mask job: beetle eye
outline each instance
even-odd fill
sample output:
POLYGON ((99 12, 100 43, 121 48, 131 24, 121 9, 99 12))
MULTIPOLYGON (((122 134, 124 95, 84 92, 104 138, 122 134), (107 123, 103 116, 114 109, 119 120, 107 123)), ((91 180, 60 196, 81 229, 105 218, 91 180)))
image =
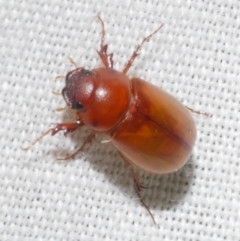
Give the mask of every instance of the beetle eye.
POLYGON ((78 110, 79 111, 83 110, 83 105, 79 102, 73 102, 71 107, 74 109, 78 110))

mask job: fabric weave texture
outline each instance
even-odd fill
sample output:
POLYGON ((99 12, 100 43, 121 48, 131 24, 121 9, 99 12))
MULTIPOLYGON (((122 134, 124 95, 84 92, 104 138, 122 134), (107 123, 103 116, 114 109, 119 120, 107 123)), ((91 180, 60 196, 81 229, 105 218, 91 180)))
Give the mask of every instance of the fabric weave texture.
POLYGON ((60 1, 0 0, 0 67, 1 71, 0 106, 0 147, 1 151, 0 172, 0 241, 38 240, 65 241, 77 240, 198 241, 207 240, 222 241, 240 241, 240 235, 240 93, 240 47, 239 42, 240 30, 240 1, 204 1, 184 0, 174 1, 141 0, 105 1, 66 0, 60 1), (98 67, 101 63, 96 51, 99 47, 101 32, 101 26, 96 17, 98 13, 105 21, 106 33, 105 43, 109 43, 109 51, 114 53, 114 69, 121 70, 140 41, 163 23, 164 27, 145 44, 129 72, 129 77, 137 76, 150 82, 172 94, 184 104, 196 110, 209 113, 209 117, 193 114, 197 126, 198 138, 191 157, 185 167, 175 173, 161 176, 153 175, 137 170, 140 179, 148 188, 142 191, 143 197, 155 217, 158 226, 154 226, 152 220, 135 195, 131 178, 115 148, 100 135, 79 155, 71 162, 59 162, 55 160, 58 156, 62 157, 74 151, 82 142, 90 130, 84 128, 66 138, 61 134, 46 137, 25 153, 21 148, 26 146, 54 123, 71 120, 72 116, 69 111, 55 112, 56 109, 65 105, 63 98, 50 92, 55 91, 61 92, 64 82, 63 78, 55 80, 56 75, 64 75, 75 67, 67 59, 71 56, 78 65, 90 69, 98 67))

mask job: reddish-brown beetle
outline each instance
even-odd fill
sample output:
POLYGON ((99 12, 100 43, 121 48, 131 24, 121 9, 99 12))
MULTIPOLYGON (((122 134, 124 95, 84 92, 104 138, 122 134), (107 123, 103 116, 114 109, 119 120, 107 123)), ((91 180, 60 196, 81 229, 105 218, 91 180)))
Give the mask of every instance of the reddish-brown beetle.
POLYGON ((102 26, 102 35, 100 47, 98 53, 105 67, 103 68, 97 68, 90 71, 83 68, 77 68, 66 75, 66 81, 62 94, 68 106, 72 109, 76 110, 77 120, 72 123, 58 123, 55 127, 50 129, 34 142, 33 145, 49 132, 53 135, 60 131, 64 131, 65 135, 78 129, 80 126, 87 125, 92 131, 83 144, 77 151, 70 156, 63 159, 68 159, 74 156, 83 149, 86 143, 90 142, 97 132, 105 133, 117 149, 127 165, 132 175, 137 194, 141 202, 146 208, 154 221, 153 216, 149 209, 140 196, 140 192, 142 187, 132 167, 133 164, 149 172, 162 174, 176 171, 185 164, 191 153, 196 137, 196 128, 188 109, 172 96, 153 85, 145 81, 138 78, 129 79, 126 75, 143 44, 162 27, 162 25, 148 37, 144 38, 140 45, 136 48, 130 59, 122 71, 120 72, 113 69, 113 54, 108 54, 107 49, 108 45, 103 45, 105 34, 104 23, 100 17, 98 17, 102 26))

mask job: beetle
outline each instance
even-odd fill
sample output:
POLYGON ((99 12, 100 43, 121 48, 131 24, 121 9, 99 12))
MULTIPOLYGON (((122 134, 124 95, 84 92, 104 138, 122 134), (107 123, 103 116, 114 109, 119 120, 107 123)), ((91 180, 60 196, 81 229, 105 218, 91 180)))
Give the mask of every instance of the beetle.
POLYGON ((132 176, 135 189, 141 203, 147 210, 155 223, 154 217, 146 204, 140 194, 143 187, 139 181, 137 176, 134 170, 133 165, 152 173, 162 174, 175 172, 185 164, 191 154, 196 138, 196 128, 192 117, 188 111, 192 109, 186 107, 171 95, 159 88, 139 78, 129 78, 126 74, 133 63, 144 43, 150 39, 164 25, 161 25, 151 34, 142 40, 133 53, 122 71, 118 71, 113 68, 113 54, 108 54, 108 45, 104 44, 105 34, 105 26, 100 16, 98 16, 102 28, 100 48, 97 52, 104 66, 104 67, 87 70, 82 67, 77 67, 73 60, 69 59, 77 68, 67 73, 65 80, 65 86, 62 91, 62 95, 65 100, 68 107, 76 111, 77 118, 74 122, 68 123, 59 123, 47 131, 32 144, 34 144, 44 136, 48 134, 54 135, 60 131, 63 131, 65 135, 74 131, 84 125, 88 126, 92 131, 83 143, 81 147, 71 155, 63 159, 70 159, 83 149, 85 145, 93 139, 96 133, 104 133, 117 149, 127 166, 132 176))

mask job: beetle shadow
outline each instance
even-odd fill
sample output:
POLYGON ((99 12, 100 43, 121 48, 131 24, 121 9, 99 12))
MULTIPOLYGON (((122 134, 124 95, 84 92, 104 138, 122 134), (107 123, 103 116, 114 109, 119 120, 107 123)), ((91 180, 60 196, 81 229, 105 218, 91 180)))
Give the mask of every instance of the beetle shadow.
MULTIPOLYGON (((174 173, 166 174, 162 175, 149 173, 134 167, 135 172, 137 175, 141 184, 145 187, 141 191, 141 195, 144 201, 151 210, 167 210, 172 208, 182 202, 185 196, 188 192, 191 186, 191 182, 193 175, 194 169, 193 160, 192 156, 188 161, 185 166, 174 173)), ((109 146, 100 150, 106 151, 106 155, 100 155, 105 157, 101 160, 99 160, 99 156, 92 154, 91 153, 88 159, 90 159, 91 166, 95 171, 104 173, 109 182, 116 186, 123 194, 128 196, 133 201, 141 205, 134 188, 132 177, 124 162, 121 157, 115 149, 113 145, 109 146), (110 147, 113 150, 109 150, 110 147)))
MULTIPOLYGON (((175 173, 167 174, 163 175, 147 173, 137 168, 134 168, 142 185, 147 187, 146 189, 142 189, 141 195, 146 204, 153 212, 157 209, 163 210, 167 210, 180 203, 189 190, 194 170, 193 157, 190 157, 186 165, 175 173)), ((134 202, 138 202, 141 205, 135 192, 133 185, 132 177, 124 162, 117 151, 111 143, 102 144, 98 137, 98 135, 91 145, 87 145, 84 149, 84 153, 88 162, 89 162, 91 166, 96 172, 100 172, 104 174, 111 184, 115 185, 125 195, 129 196, 134 202)), ((90 131, 85 128, 80 128, 79 130, 68 136, 75 145, 79 146, 90 132, 90 131)), ((69 150, 57 150, 55 148, 54 152, 59 154, 60 151, 62 156, 69 154, 69 150)), ((76 160, 82 154, 78 154, 72 161, 76 160)))

